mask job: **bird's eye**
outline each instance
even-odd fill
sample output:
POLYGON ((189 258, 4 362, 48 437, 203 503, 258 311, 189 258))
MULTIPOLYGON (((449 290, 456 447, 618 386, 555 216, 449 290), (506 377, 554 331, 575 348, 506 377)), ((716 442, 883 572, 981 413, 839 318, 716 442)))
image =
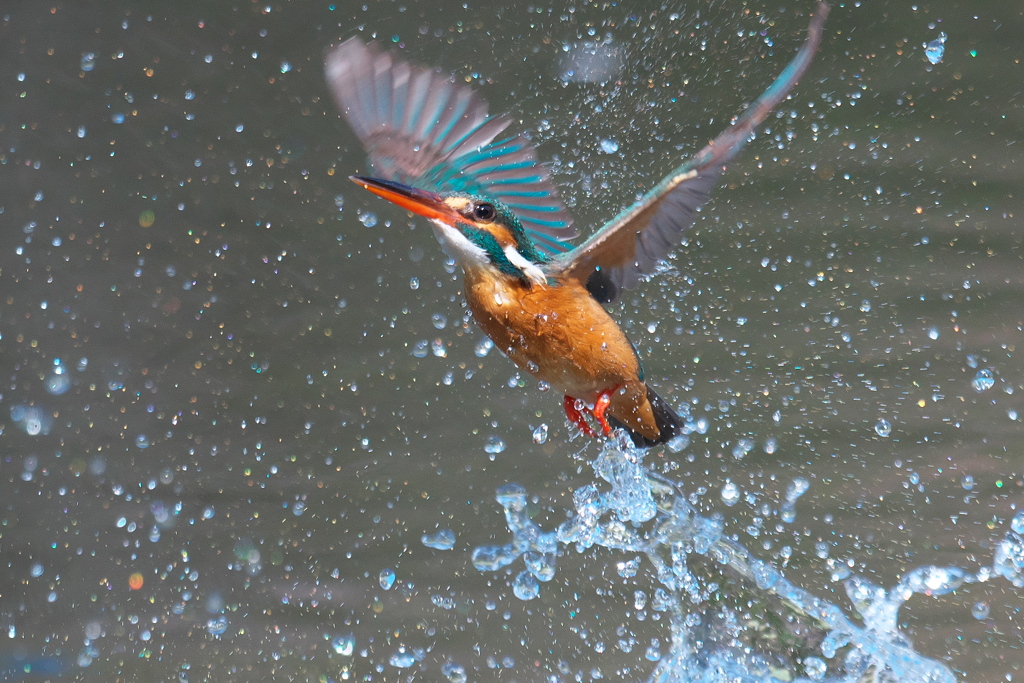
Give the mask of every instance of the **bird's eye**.
POLYGON ((473 208, 473 214, 476 219, 486 221, 492 221, 496 216, 496 210, 493 204, 487 203, 478 203, 473 208))

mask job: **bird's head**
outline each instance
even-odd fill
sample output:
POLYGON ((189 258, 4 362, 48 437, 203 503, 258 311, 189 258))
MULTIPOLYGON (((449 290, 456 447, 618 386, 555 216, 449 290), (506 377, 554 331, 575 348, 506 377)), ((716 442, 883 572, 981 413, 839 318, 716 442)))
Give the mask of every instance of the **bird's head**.
POLYGON ((466 269, 491 268, 506 276, 519 279, 528 284, 540 284, 548 281, 541 267, 549 259, 535 247, 516 215, 503 203, 483 196, 462 192, 435 193, 395 182, 359 176, 350 176, 353 182, 409 211, 429 219, 439 240, 466 269))

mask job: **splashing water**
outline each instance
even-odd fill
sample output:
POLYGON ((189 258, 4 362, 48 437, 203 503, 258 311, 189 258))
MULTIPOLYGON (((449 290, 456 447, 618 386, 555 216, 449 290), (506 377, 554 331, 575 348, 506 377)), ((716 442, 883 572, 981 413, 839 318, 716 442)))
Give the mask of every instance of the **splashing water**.
MULTIPOLYGON (((715 682, 763 683, 794 682, 855 683, 870 675, 873 680, 954 683, 957 679, 946 665, 917 653, 907 635, 899 627, 899 609, 915 594, 936 596, 1001 575, 1016 587, 1024 586, 1024 513, 1019 514, 996 549, 994 565, 972 572, 954 567, 922 566, 909 571, 889 590, 849 571, 839 575, 861 626, 842 608, 791 583, 779 570, 724 533, 722 521, 699 515, 678 484, 642 467, 644 454, 622 441, 609 441, 591 464, 597 476, 608 485, 588 484, 574 491, 574 514, 554 530, 546 533, 527 515, 527 491, 516 483, 503 486, 496 492, 513 538, 507 545, 476 547, 473 563, 480 572, 499 571, 523 558, 526 567, 512 579, 513 592, 522 600, 535 599, 555 573, 558 554, 574 546, 577 553, 596 547, 642 554, 650 562, 657 583, 655 607, 667 615, 669 634, 647 649, 647 658, 656 662, 650 683, 715 682), (722 595, 732 592, 738 598, 727 605, 722 595), (727 591, 721 587, 728 582, 737 586, 727 591)), ((806 480, 797 480, 788 486, 785 499, 790 506, 810 487, 806 480)), ((623 576, 634 576, 636 566, 623 576)))

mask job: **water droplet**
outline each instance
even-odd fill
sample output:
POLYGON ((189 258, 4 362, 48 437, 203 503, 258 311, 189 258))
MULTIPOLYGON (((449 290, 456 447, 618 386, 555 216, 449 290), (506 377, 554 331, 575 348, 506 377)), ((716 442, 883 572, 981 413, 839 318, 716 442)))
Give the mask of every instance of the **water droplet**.
POLYGON ((431 321, 435 328, 439 330, 445 328, 447 323, 446 317, 440 313, 434 313, 431 317, 431 321))
POLYGON ((283 74, 290 72, 292 67, 289 62, 283 61, 280 65, 280 72, 283 74))
POLYGON ((506 449, 506 444, 501 438, 496 435, 492 435, 486 440, 484 447, 485 452, 492 454, 498 454, 502 452, 506 449))
POLYGON ((87 133, 87 129, 84 125, 80 125, 77 130, 77 136, 78 138, 82 138, 86 137, 87 133))
POLYGON ((748 438, 740 438, 737 442, 732 451, 733 458, 742 459, 754 448, 755 444, 753 440, 748 438))
POLYGON ((368 211, 366 212, 361 212, 359 216, 360 221, 365 227, 371 228, 377 225, 378 219, 374 213, 368 211))
POLYGON ((356 644, 355 637, 350 633, 333 638, 331 645, 335 653, 347 657, 351 656, 354 652, 355 644, 356 644))
POLYGON ((397 668, 407 668, 413 665, 416 661, 414 656, 410 653, 406 652, 402 649, 390 657, 389 661, 391 665, 397 668))
POLYGON ((785 495, 785 502, 794 503, 805 493, 810 489, 810 482, 806 478, 798 477, 791 482, 787 487, 785 495))
POLYGON ((53 419, 51 414, 37 406, 15 405, 10 410, 12 420, 19 423, 23 430, 28 434, 34 436, 41 434, 48 434, 52 425, 53 419))
POLYGON ((542 424, 533 430, 532 436, 534 444, 542 444, 547 441, 549 429, 547 424, 542 424))
POLYGON ((92 52, 87 52, 82 55, 80 63, 80 69, 84 72, 91 72, 95 68, 96 62, 96 55, 92 52))
POLYGON ((475 347, 474 352, 476 356, 482 358, 486 356, 493 347, 494 345, 490 338, 485 337, 478 342, 475 347))
POLYGON ((983 368, 978 371, 971 384, 973 389, 978 393, 982 393, 992 388, 995 383, 994 374, 989 368, 983 368))
POLYGON ((101 476, 106 470, 106 460, 100 456, 96 456, 91 460, 89 462, 89 472, 97 476, 101 476))
POLYGON ((933 327, 928 329, 927 336, 932 340, 937 340, 940 336, 940 332, 938 328, 933 327))
POLYGON ((785 523, 790 524, 794 522, 796 518, 796 511, 795 506, 791 503, 785 503, 780 506, 779 515, 780 519, 785 523))
POLYGON ((670 440, 667 444, 669 451, 675 453, 679 453, 689 446, 690 442, 690 438, 685 435, 679 435, 670 440))
POLYGON ((987 602, 983 601, 978 601, 972 607, 971 612, 973 617, 978 620, 984 620, 989 616, 990 608, 987 602))
POLYGON ((612 139, 603 139, 599 142, 601 151, 607 154, 612 154, 616 153, 619 149, 619 143, 612 139))
POLYGON ((63 374, 54 374, 47 379, 46 386, 47 392, 53 395, 61 395, 67 392, 71 384, 70 378, 63 374))
POLYGON ((861 303, 859 309, 862 312, 866 313, 871 311, 872 305, 870 301, 865 299, 861 303))
POLYGON ((111 115, 111 121, 116 124, 122 124, 125 120, 125 114, 118 112, 111 115))
POLYGON ((227 617, 222 615, 208 619, 206 629, 211 635, 218 636, 222 635, 227 631, 229 623, 227 617))
POLYGON ((379 583, 382 589, 389 590, 394 585, 396 578, 395 571, 389 568, 381 569, 379 576, 379 583))
POLYGON ((425 534, 421 537, 421 541, 424 546, 440 550, 451 550, 454 546, 456 542, 456 536, 454 532, 449 529, 442 529, 433 534, 425 534))
POLYGON ((77 656, 76 662, 79 667, 85 668, 91 665, 96 657, 99 656, 99 650, 94 646, 86 646, 77 656))
POLYGON ((145 434, 141 434, 136 437, 135 442, 136 447, 140 449, 146 449, 150 444, 148 438, 145 434))
POLYGON ((722 500, 726 505, 731 506, 735 505, 740 499, 740 489, 734 482, 728 481, 723 485, 720 496, 722 500))
POLYGON ((943 59, 945 46, 944 45, 947 39, 947 34, 940 32, 938 36, 924 45, 925 49, 925 55, 930 64, 935 65, 939 64, 943 59))
POLYGON ((515 596, 521 600, 527 601, 537 598, 540 592, 540 587, 536 578, 528 571, 524 570, 517 575, 513 581, 512 585, 515 596))
POLYGON ((464 667, 461 666, 452 662, 448 662, 441 666, 442 673, 446 678, 449 683, 466 683, 467 679, 464 667))
POLYGON ((874 429, 877 434, 882 437, 889 437, 891 433, 892 429, 891 423, 885 419, 881 419, 875 424, 874 429))
POLYGON ((641 559, 638 557, 630 560, 619 562, 616 566, 617 573, 623 578, 631 578, 635 576, 639 570, 641 559))

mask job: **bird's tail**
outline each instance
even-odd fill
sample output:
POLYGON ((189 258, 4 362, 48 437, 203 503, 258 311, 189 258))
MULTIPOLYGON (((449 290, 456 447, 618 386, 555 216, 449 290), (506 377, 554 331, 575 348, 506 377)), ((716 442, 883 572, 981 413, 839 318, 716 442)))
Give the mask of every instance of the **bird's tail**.
POLYGON ((617 420, 609 416, 609 421, 613 427, 625 429, 629 434, 635 446, 639 448, 646 448, 666 443, 675 437, 681 435, 685 422, 666 401, 647 386, 647 398, 652 408, 657 426, 660 433, 656 439, 650 439, 631 429, 617 420))

